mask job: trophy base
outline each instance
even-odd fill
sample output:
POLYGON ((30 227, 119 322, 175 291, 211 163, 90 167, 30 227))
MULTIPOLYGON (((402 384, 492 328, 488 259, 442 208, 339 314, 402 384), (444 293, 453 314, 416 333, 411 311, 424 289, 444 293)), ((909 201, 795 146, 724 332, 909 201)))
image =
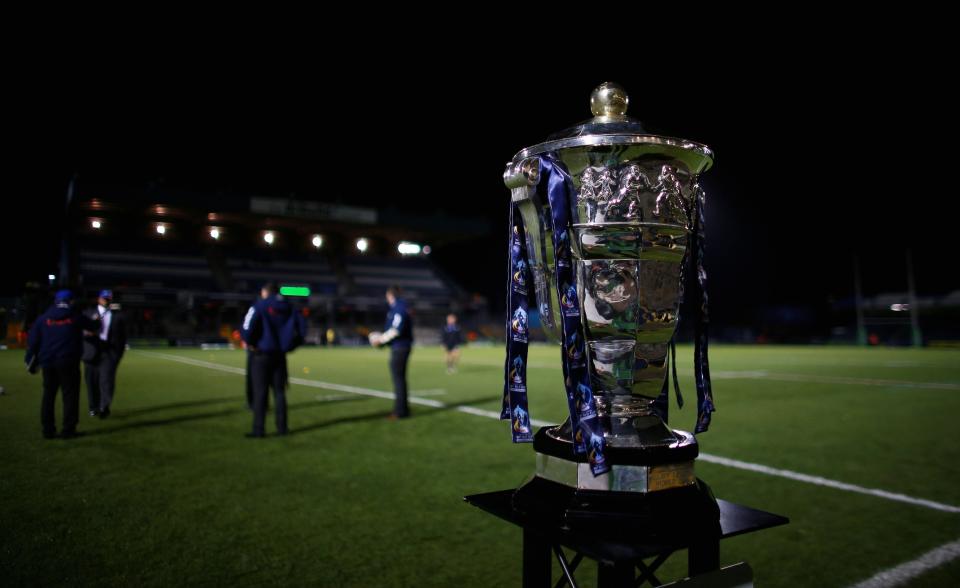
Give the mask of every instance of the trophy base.
POLYGON ((605 458, 610 465, 610 471, 599 476, 592 475, 586 455, 574 454, 572 441, 561 438, 558 433, 559 427, 543 427, 534 436, 534 448, 536 452, 536 476, 560 484, 580 490, 611 492, 650 493, 695 485, 694 460, 698 454, 698 445, 694 436, 682 431, 674 431, 677 440, 673 444, 647 447, 606 447, 605 458))
POLYGON ((609 537, 633 538, 639 529, 659 534, 653 539, 666 544, 676 542, 681 544, 691 537, 702 537, 720 533, 720 509, 710 487, 700 480, 695 480, 693 484, 662 492, 646 493, 582 490, 536 476, 513 493, 512 505, 515 510, 535 520, 559 522, 573 531, 597 532, 609 537))

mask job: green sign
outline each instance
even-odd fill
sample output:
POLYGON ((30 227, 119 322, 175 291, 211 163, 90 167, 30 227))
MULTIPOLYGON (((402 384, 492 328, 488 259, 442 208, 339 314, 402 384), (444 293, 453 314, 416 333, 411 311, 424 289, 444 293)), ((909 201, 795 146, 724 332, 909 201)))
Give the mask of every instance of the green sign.
POLYGON ((309 287, 305 286, 285 286, 280 286, 280 294, 284 296, 301 297, 306 297, 310 295, 311 291, 309 287))

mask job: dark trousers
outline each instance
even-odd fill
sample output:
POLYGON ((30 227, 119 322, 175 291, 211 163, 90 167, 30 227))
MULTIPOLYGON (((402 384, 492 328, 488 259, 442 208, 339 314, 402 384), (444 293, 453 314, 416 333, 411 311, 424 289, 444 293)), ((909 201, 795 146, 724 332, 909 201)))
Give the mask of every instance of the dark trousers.
MULTIPOLYGON (((246 376, 245 380, 246 384, 246 400, 248 409, 253 410, 254 400, 252 374, 252 359, 254 355, 253 351, 247 350, 246 369, 246 376)), ((265 402, 265 409, 269 411, 269 396, 267 396, 265 402)))
POLYGON ((274 393, 276 426, 278 432, 284 433, 288 432, 287 419, 287 408, 285 394, 287 375, 285 354, 259 353, 255 352, 251 354, 249 371, 253 390, 253 434, 264 435, 268 398, 268 389, 272 386, 274 393))
POLYGON ((246 397, 247 407, 252 410, 253 408, 253 401, 254 397, 253 393, 252 372, 251 368, 252 364, 253 352, 248 350, 246 356, 246 397))
POLYGON ((406 377, 408 360, 412 349, 408 347, 392 347, 391 352, 389 365, 395 393, 395 403, 393 413, 399 417, 405 417, 409 416, 407 379, 406 377))
POLYGON ((41 421, 42 429, 45 434, 52 434, 56 432, 55 417, 55 402, 57 390, 61 389, 64 409, 62 431, 69 434, 75 432, 78 423, 79 403, 80 375, 79 361, 73 361, 53 364, 42 368, 43 382, 43 392, 41 406, 41 421))
POLYGON ((89 410, 101 412, 110 408, 114 397, 117 368, 120 361, 113 351, 103 351, 95 362, 84 362, 84 374, 87 386, 89 410))

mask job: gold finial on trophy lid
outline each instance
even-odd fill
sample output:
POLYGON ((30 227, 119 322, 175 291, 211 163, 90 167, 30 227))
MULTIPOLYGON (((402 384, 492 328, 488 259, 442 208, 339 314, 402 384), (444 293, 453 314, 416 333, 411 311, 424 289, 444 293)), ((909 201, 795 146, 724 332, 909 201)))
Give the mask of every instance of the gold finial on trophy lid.
MULTIPOLYGON (((660 155, 683 161, 691 173, 700 174, 711 167, 714 153, 706 146, 689 140, 648 133, 641 122, 627 115, 629 100, 627 93, 621 85, 605 81, 591 92, 590 105, 593 117, 548 136, 546 141, 527 147, 515 155, 505 177, 508 187, 513 188, 524 185, 534 185, 537 180, 535 175, 540 169, 532 165, 522 169, 520 165, 528 158, 547 153, 559 153, 562 158, 567 150, 573 150, 571 157, 579 157, 586 151, 603 146, 630 146, 634 153, 647 153, 660 155)), ((583 162, 578 159, 576 166, 583 162)))
POLYGON ((625 118, 629 102, 629 98, 624 88, 617 84, 612 82, 604 82, 592 91, 590 102, 591 111, 594 116, 599 117, 618 119, 625 118))

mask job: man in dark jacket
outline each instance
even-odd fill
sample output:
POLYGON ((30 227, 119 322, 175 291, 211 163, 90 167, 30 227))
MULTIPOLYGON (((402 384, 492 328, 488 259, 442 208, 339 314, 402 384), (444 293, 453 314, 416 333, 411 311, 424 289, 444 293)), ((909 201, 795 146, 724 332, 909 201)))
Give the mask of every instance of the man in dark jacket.
POLYGON ((288 376, 286 364, 286 353, 301 344, 306 333, 306 326, 303 317, 278 293, 276 283, 267 283, 261 290, 261 299, 251 306, 245 317, 241 333, 250 354, 249 370, 253 394, 253 425, 248 437, 261 438, 265 436, 265 419, 268 390, 271 386, 274 392, 277 434, 285 436, 288 432, 285 390, 288 376))
POLYGON ((455 314, 451 313, 447 315, 446 324, 443 329, 441 336, 443 345, 446 351, 446 358, 447 374, 452 374, 456 372, 460 354, 460 346, 462 342, 461 330, 455 314))
POLYGON ((62 390, 63 414, 62 438, 76 437, 79 408, 80 366, 83 331, 97 331, 100 327, 99 321, 88 318, 73 308, 73 297, 69 289, 56 292, 54 304, 32 324, 28 338, 28 347, 25 359, 31 374, 41 368, 43 376, 43 393, 41 405, 41 421, 43 438, 51 439, 56 436, 55 417, 55 399, 58 388, 62 390))
POLYGON ((125 351, 127 338, 125 321, 117 305, 112 304, 113 296, 111 290, 103 290, 99 293, 97 309, 90 311, 90 316, 100 318, 100 329, 85 338, 83 355, 85 376, 88 392, 88 405, 91 416, 98 416, 102 419, 110 416, 110 408, 114 397, 117 369, 125 351))
POLYGON ((383 333, 371 333, 371 343, 379 347, 389 344, 391 348, 389 366, 394 387, 395 397, 395 407, 389 418, 395 420, 409 417, 408 390, 406 372, 413 341, 412 321, 406 303, 400 296, 400 286, 393 286, 387 289, 385 297, 389 307, 383 333))

